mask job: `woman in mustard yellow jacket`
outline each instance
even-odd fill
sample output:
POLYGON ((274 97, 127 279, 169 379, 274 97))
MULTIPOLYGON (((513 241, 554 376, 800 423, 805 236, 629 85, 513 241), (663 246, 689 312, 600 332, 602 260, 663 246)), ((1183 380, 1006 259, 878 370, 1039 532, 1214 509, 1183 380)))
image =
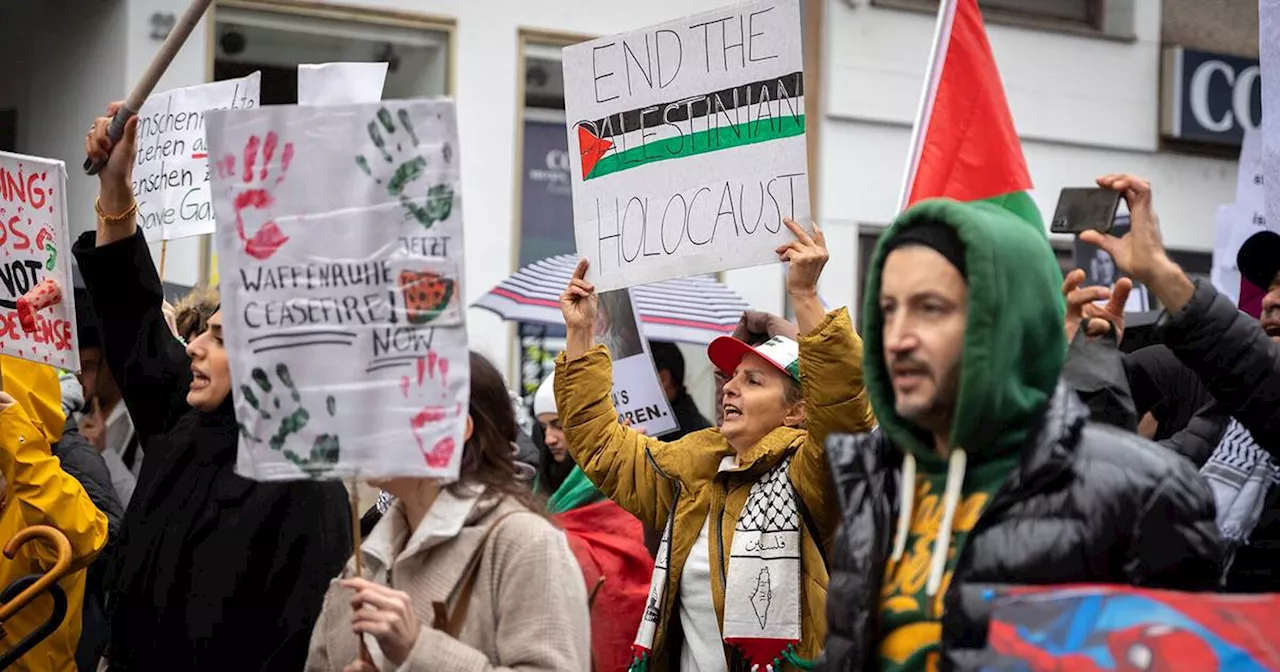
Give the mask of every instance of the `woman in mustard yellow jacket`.
POLYGON ((840 517, 823 445, 830 432, 866 432, 875 424, 862 381, 861 343, 844 308, 825 315, 817 294, 817 281, 828 254, 821 230, 815 224, 812 235, 790 220, 786 223, 797 239, 777 249, 781 260, 791 262, 786 284, 799 323, 799 342, 779 336, 755 347, 730 338, 717 339, 707 351, 713 364, 730 379, 724 386, 723 424, 668 443, 641 434, 621 424, 611 400, 612 375, 608 350, 591 343, 598 296, 584 279, 587 263, 583 260, 560 301, 567 328, 567 348, 557 361, 555 388, 560 417, 574 461, 603 492, 642 521, 664 531, 644 616, 634 645, 635 669, 709 672, 804 669, 819 652, 826 633, 824 609, 828 579, 825 556, 840 517))
MULTIPOLYGON (((61 391, 56 371, 51 367, 2 356, 3 390, 0 394, 0 472, 3 476, 3 502, 0 507, 0 547, 21 530, 32 525, 48 525, 61 531, 70 543, 73 569, 58 582, 67 597, 68 610, 61 626, 9 669, 36 672, 59 672, 76 669, 75 656, 81 628, 81 612, 86 582, 85 569, 107 542, 107 517, 97 509, 79 481, 62 470, 59 460, 51 454, 51 444, 59 440, 65 420, 61 408, 61 391)), ((44 573, 55 565, 56 551, 40 538, 24 544, 12 560, 0 556, 0 589, 24 575, 44 573)), ((43 595, 32 602, 3 624, 0 651, 7 651, 46 621, 51 612, 51 599, 43 595)))

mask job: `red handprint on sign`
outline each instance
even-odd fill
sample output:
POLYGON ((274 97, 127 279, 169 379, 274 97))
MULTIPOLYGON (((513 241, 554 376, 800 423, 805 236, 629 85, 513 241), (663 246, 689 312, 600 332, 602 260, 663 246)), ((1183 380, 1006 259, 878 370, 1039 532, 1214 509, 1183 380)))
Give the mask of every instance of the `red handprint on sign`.
MULTIPOLYGON (((246 210, 268 211, 275 201, 270 189, 284 180, 293 157, 294 147, 291 142, 286 142, 283 147, 278 176, 268 186, 269 168, 279 142, 278 134, 268 131, 264 142, 256 135, 249 137, 244 149, 243 164, 243 182, 245 186, 234 198, 234 208, 237 231, 247 254, 261 260, 271 257, 288 239, 271 217, 250 237, 246 232, 244 216, 246 210), (255 171, 260 147, 262 156, 261 170, 255 171)), ((228 154, 216 163, 219 177, 233 179, 237 176, 236 157, 232 154, 228 154)))
MULTIPOLYGON (((459 416, 462 411, 462 403, 456 403, 453 409, 440 405, 425 405, 410 420, 410 426, 427 465, 433 468, 444 468, 449 465, 458 446, 450 435, 440 439, 428 450, 422 434, 428 425, 459 416)), ((430 351, 427 356, 417 359, 416 388, 420 391, 428 380, 438 382, 441 390, 447 390, 447 380, 449 369, 449 360, 430 351)), ((409 376, 402 376, 400 386, 403 396, 408 400, 412 382, 409 376)))

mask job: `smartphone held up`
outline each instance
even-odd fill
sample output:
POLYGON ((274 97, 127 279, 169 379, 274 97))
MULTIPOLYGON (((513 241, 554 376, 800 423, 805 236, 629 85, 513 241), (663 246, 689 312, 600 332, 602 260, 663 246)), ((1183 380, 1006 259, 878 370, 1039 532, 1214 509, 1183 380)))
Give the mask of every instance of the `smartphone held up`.
POLYGON ((1078 234, 1087 230, 1095 230, 1105 234, 1111 232, 1122 196, 1120 192, 1114 190, 1094 187, 1088 188, 1062 188, 1050 228, 1051 233, 1066 234, 1078 234))

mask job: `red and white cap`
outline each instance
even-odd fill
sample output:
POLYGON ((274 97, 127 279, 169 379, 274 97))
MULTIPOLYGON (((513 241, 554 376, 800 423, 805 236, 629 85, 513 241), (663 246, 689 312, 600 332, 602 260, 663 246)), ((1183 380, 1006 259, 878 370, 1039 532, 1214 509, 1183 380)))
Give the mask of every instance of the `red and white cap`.
POLYGON ((708 348, 708 356, 713 365, 725 375, 732 376, 744 357, 749 353, 753 353, 761 357, 782 372, 799 382, 799 350, 797 342, 787 337, 776 336, 757 346, 753 347, 742 341, 728 336, 721 336, 713 341, 708 348))

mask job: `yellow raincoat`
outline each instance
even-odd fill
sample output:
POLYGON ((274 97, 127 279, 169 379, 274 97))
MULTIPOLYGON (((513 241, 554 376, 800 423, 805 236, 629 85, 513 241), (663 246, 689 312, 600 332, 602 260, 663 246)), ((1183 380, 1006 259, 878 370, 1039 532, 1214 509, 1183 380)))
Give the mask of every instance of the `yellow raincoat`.
MULTIPOLYGON (((86 581, 85 568, 107 543, 107 517, 94 506, 80 482, 62 470, 59 460, 51 454, 51 444, 60 438, 65 420, 61 408, 61 391, 54 368, 8 357, 2 357, 4 391, 16 404, 0 396, 0 469, 5 481, 4 502, 0 515, 0 545, 7 543, 17 532, 30 525, 49 525, 63 532, 71 544, 73 570, 59 582, 67 597, 68 612, 59 629, 16 662, 11 669, 50 672, 75 670, 75 653, 81 630, 81 613, 86 581)), ((12 561, 0 556, 0 589, 26 574, 43 573, 54 565, 56 556, 53 548, 38 538, 23 546, 12 561)), ((45 593, 3 624, 4 635, 0 642, 0 650, 7 651, 46 620, 52 610, 52 599, 45 593)))
POLYGON ((823 559, 832 542, 841 515, 824 450, 827 434, 867 432, 874 426, 874 418, 863 383, 861 342, 845 309, 831 312, 812 333, 799 337, 799 367, 807 413, 806 429, 777 428, 740 457, 737 470, 718 472, 722 459, 735 453, 718 429, 705 429, 669 443, 640 434, 619 423, 611 398, 612 381, 610 356, 602 345, 572 363, 558 357, 555 384, 557 404, 572 456, 589 478, 613 501, 655 529, 663 529, 672 507, 676 507, 666 594, 661 610, 649 670, 669 670, 668 633, 679 617, 675 610, 682 568, 709 515, 711 519, 711 584, 715 610, 722 626, 724 617, 725 588, 722 573, 713 568, 727 566, 726 549, 731 548, 735 525, 753 483, 789 454, 795 454, 789 468, 790 479, 819 536, 807 524, 802 533, 802 641, 797 653, 810 661, 820 653, 826 637, 825 601, 829 576, 823 559))

